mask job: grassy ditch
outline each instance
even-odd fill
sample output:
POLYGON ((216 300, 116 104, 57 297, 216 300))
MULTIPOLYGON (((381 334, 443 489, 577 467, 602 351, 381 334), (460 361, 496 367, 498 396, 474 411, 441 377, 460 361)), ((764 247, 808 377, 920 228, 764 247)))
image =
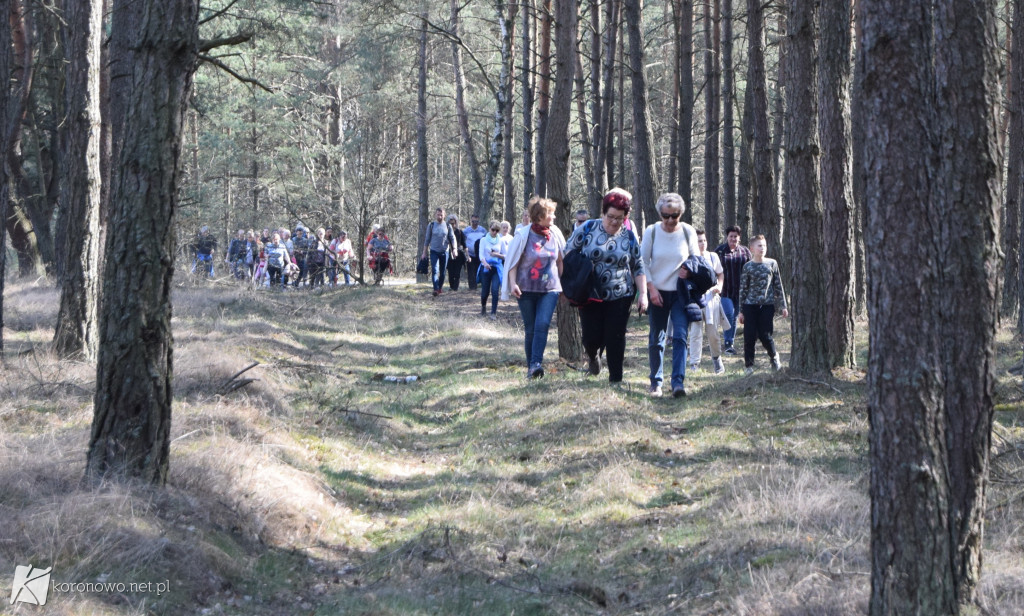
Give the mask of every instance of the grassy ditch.
MULTIPOLYGON (((169 581, 168 593, 54 593, 47 614, 852 614, 865 613, 870 582, 867 432, 863 371, 846 371, 827 381, 770 372, 762 351, 754 376, 742 377, 742 359, 727 358, 725 376, 705 371, 687 378, 687 399, 647 397, 646 323, 634 319, 628 344, 625 387, 614 388, 555 359, 558 344, 552 335, 544 379, 526 382, 518 312, 512 302, 501 305, 497 321, 479 318, 479 300, 466 290, 432 299, 424 286, 342 289, 320 293, 256 293, 225 283, 184 284, 175 290, 175 403, 170 484, 164 489, 112 485, 94 489, 79 486, 89 431, 94 370, 87 364, 55 360, 47 349, 56 312, 57 293, 28 285, 13 286, 6 304, 6 363, 0 381, 0 572, 12 573, 16 565, 52 566, 59 581, 169 581), (413 383, 391 383, 383 377, 417 375, 413 383)), ((1000 339, 997 421, 982 593, 992 614, 1024 613, 1024 568, 1021 561, 1024 412, 1019 379, 1004 372, 1020 359, 1006 331, 1000 339)), ((788 353, 788 322, 779 320, 779 339, 784 361, 788 353)), ((27 615, 36 606, 3 604, 0 610, 27 615)))

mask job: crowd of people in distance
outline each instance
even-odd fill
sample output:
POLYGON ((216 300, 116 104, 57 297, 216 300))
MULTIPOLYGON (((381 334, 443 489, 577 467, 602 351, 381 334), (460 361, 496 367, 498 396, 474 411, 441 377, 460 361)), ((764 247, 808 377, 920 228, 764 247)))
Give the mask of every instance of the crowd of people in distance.
POLYGON ((573 231, 567 239, 554 224, 555 202, 535 196, 528 205, 523 222, 511 233, 509 223, 494 221, 483 227, 475 215, 468 226, 460 230, 457 219, 438 207, 428 228, 422 252, 423 270, 428 264, 435 297, 442 294, 447 273, 449 288, 457 291, 462 268, 468 268, 470 290, 480 286, 481 314, 495 319, 499 299, 516 299, 524 327, 524 348, 528 380, 544 376, 544 354, 561 287, 565 255, 577 250, 591 261, 594 282, 588 299, 578 306, 588 373, 596 376, 606 369, 610 383, 622 382, 627 326, 634 301, 640 314, 648 315, 649 395, 656 397, 664 395, 666 343, 671 335, 672 354, 667 387, 674 397, 686 396, 685 373, 698 371, 706 340, 714 374, 725 373, 724 355, 734 355, 737 323, 742 324, 744 372, 753 373, 756 342, 761 341, 774 371, 782 368, 773 337, 774 316, 789 317, 778 264, 768 257, 765 237, 755 236, 748 247, 741 245, 739 227, 726 229, 726 242, 709 251, 706 234, 681 220, 686 206, 680 194, 662 194, 656 205, 661 220, 646 227, 640 240, 628 219, 633 199, 627 191, 615 187, 603 196, 601 218, 589 220, 587 210, 576 211, 573 231))
MULTIPOLYGON (((685 375, 699 370, 706 341, 714 374, 725 373, 724 355, 734 355, 737 324, 743 325, 743 358, 745 374, 754 372, 756 342, 761 341, 774 371, 782 368, 773 337, 774 317, 789 315, 778 263, 768 257, 765 236, 755 236, 748 247, 741 245, 739 227, 726 228, 726 241, 711 251, 705 233, 682 221, 687 203, 676 193, 662 194, 655 205, 661 220, 649 225, 639 237, 629 218, 633 196, 619 187, 604 194, 600 219, 589 219, 587 210, 578 210, 568 239, 554 224, 556 202, 538 196, 530 200, 522 221, 514 230, 509 222, 496 220, 482 226, 476 214, 461 228, 457 217, 438 207, 426 229, 419 271, 431 275, 433 297, 443 294, 446 279, 450 290, 458 291, 464 270, 472 293, 479 287, 480 315, 496 320, 499 300, 516 300, 524 328, 524 349, 528 380, 544 377, 544 355, 562 284, 566 255, 574 257, 570 263, 589 263, 592 283, 586 301, 577 301, 588 373, 595 376, 606 370, 610 384, 622 382, 627 328, 633 304, 648 318, 649 395, 660 398, 667 388, 673 397, 686 396, 685 375), (664 365, 669 338, 673 342, 669 368, 664 365)), ((224 257, 234 277, 272 288, 320 287, 353 284, 351 265, 356 257, 348 234, 321 227, 311 234, 301 223, 290 233, 287 229, 237 232, 224 257)), ((377 283, 390 268, 391 242, 382 228, 376 226, 364 241, 369 268, 377 283)), ((193 243, 193 271, 212 273, 216 242, 204 225, 193 243)))
MULTIPOLYGON (((254 229, 239 229, 229 244, 224 259, 234 279, 251 281, 255 286, 284 289, 305 286, 312 288, 354 284, 351 267, 356 257, 352 243, 344 230, 335 235, 332 229, 321 227, 311 233, 305 226, 300 224, 292 232, 283 228, 273 231, 266 227, 258 237, 254 229)), ((193 256, 192 273, 213 277, 217 242, 207 226, 202 226, 190 247, 193 256)), ((365 240, 368 264, 372 273, 392 271, 390 260, 391 243, 383 229, 377 225, 365 240)))

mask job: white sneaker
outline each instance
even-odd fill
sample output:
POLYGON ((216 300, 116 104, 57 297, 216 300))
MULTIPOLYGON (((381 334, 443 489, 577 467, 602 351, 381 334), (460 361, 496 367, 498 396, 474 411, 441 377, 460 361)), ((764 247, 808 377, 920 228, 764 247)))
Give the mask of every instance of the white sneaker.
POLYGON ((688 369, 689 372, 695 374, 699 372, 700 371, 699 366, 698 364, 691 364, 688 369))
POLYGON ((718 358, 713 358, 714 370, 715 374, 723 374, 725 371, 724 365, 720 357, 718 358))
POLYGON ((752 375, 754 371, 752 367, 746 367, 744 371, 744 376, 748 376, 752 375))
POLYGON ((776 356, 771 357, 771 365, 774 371, 780 371, 782 368, 780 360, 778 354, 774 355, 776 356))
POLYGON ((663 393, 662 394, 662 389, 660 385, 651 385, 649 388, 649 395, 652 397, 662 397, 663 393))

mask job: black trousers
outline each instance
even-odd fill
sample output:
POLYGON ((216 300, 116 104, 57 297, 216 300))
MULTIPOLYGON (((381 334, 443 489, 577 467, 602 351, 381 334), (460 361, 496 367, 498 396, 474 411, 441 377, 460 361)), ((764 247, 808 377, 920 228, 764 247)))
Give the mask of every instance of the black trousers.
POLYGON ((589 357, 595 355, 604 347, 610 382, 621 382, 623 375, 623 370, 626 330, 633 300, 632 295, 615 300, 591 303, 579 308, 584 348, 589 357))
POLYGON ((477 273, 481 263, 480 259, 477 257, 469 257, 466 263, 467 267, 468 282, 470 290, 475 290, 477 286, 477 273))
POLYGON ((460 253, 453 259, 449 259, 447 267, 449 286, 452 291, 457 291, 460 285, 462 272, 465 267, 466 259, 464 255, 460 253))
POLYGON ((756 343, 759 339, 770 357, 775 357, 777 352, 773 338, 773 323, 775 308, 774 304, 755 305, 751 304, 743 304, 741 309, 744 320, 744 359, 745 367, 753 367, 756 343))

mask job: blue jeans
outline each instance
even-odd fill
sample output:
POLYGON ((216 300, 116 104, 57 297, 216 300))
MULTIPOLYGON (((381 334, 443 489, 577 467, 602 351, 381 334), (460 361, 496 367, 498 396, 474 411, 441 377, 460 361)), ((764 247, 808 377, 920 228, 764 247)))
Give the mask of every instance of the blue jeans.
POLYGON ((537 292, 524 292, 518 300, 519 307, 524 324, 525 334, 524 346, 529 370, 542 366, 544 353, 548 337, 549 329, 554 311, 556 307, 559 293, 554 291, 545 293, 537 292))
POLYGON ((435 292, 439 292, 442 288, 444 281, 448 258, 448 253, 429 250, 430 255, 431 273, 433 284, 433 288, 435 292))
POLYGON ((734 343, 734 339, 736 330, 737 307, 731 298, 720 296, 721 306, 729 324, 723 326, 723 342, 725 347, 732 347, 734 343))
MULTIPOLYGON (((491 297, 492 302, 491 315, 496 314, 500 292, 501 278, 499 274, 498 267, 494 266, 489 269, 481 269, 481 301, 482 311, 486 310, 486 305, 489 294, 491 297)), ((475 272, 471 279, 476 280, 475 272)))
POLYGON ((650 384, 660 386, 663 381, 664 353, 667 339, 667 327, 670 315, 672 324, 672 337, 673 343, 671 384, 673 388, 683 386, 685 377, 685 369, 688 350, 688 336, 689 322, 683 307, 677 300, 677 291, 659 291, 663 306, 657 306, 652 303, 647 306, 650 326, 649 341, 650 384))

